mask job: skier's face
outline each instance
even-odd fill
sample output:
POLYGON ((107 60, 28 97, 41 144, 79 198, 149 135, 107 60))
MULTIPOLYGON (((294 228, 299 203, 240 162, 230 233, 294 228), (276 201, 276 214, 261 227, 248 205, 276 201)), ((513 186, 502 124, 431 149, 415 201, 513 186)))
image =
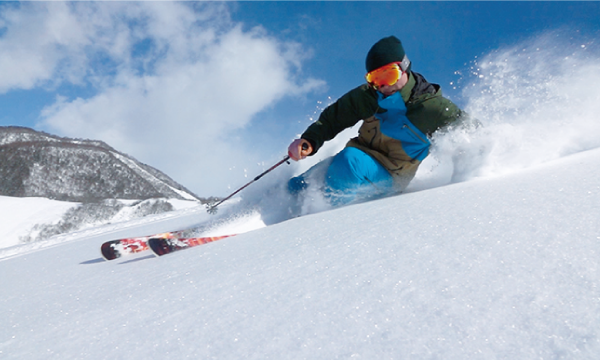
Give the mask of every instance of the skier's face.
POLYGON ((377 90, 385 96, 389 96, 399 91, 405 86, 408 81, 408 76, 406 72, 403 72, 402 74, 396 83, 392 85, 383 85, 379 86, 377 90))
POLYGON ((400 62, 394 62, 376 69, 366 74, 365 77, 368 83, 375 89, 381 92, 383 95, 388 96, 393 94, 401 89, 408 82, 408 76, 406 72, 402 70, 400 62))

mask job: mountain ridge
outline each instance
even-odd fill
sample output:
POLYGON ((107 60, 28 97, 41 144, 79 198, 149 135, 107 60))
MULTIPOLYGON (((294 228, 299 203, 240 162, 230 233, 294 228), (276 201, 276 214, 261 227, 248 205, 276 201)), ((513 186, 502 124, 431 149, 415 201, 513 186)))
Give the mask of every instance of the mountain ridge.
POLYGON ((0 195, 20 197, 45 197, 58 200, 80 202, 94 202, 106 199, 132 199, 141 200, 153 198, 172 198, 184 200, 196 200, 206 202, 159 170, 138 161, 134 158, 115 149, 102 141, 62 137, 24 127, 10 126, 0 128, 0 195))

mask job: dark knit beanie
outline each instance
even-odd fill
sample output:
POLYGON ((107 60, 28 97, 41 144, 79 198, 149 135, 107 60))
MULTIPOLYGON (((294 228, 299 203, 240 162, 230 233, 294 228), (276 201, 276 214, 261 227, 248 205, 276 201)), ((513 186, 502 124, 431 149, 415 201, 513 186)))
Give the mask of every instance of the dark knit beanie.
MULTIPOLYGON (((380 40, 372 46, 367 55, 366 60, 366 69, 368 73, 376 69, 393 62, 402 62, 405 56, 405 52, 400 40, 394 36, 390 36, 380 40)), ((406 70, 410 70, 410 62, 406 60, 408 66, 406 70)))

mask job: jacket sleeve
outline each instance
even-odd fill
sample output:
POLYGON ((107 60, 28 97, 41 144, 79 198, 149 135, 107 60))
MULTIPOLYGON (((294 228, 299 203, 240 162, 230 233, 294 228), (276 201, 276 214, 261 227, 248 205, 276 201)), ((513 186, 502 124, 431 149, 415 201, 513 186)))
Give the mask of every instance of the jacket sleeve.
POLYGON ((347 128, 354 126, 359 121, 372 116, 376 112, 378 107, 376 96, 373 91, 368 85, 363 85, 350 91, 344 95, 334 103, 327 107, 320 115, 318 120, 307 128, 301 137, 309 141, 313 147, 313 155, 321 148, 325 141, 331 140, 338 134, 347 128))
POLYGON ((438 129, 450 127, 477 128, 481 126, 480 122, 461 109, 449 99, 443 97, 440 89, 439 94, 439 106, 434 107, 433 112, 437 113, 431 117, 438 119, 435 130, 427 132, 430 134, 438 129))
POLYGON ((431 93, 426 93, 419 96, 413 97, 407 103, 407 116, 416 127, 424 133, 430 136, 438 130, 450 126, 464 126, 473 122, 466 112, 462 111, 459 107, 450 100, 444 97, 439 86, 435 84, 435 92, 431 93))
POLYGON ((407 116, 415 126, 424 133, 430 136, 437 130, 451 125, 455 125, 464 121, 469 116, 449 99, 445 98, 439 85, 430 83, 420 74, 413 72, 412 74, 415 79, 415 84, 411 92, 410 98, 407 103, 407 116))

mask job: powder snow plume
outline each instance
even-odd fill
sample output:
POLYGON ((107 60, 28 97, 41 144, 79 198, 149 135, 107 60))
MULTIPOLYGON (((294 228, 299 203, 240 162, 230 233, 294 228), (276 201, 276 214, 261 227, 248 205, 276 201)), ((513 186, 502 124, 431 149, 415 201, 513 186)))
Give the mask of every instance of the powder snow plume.
POLYGON ((600 83, 600 49, 594 41, 579 40, 563 31, 554 31, 525 41, 516 45, 496 50, 471 63, 469 76, 462 95, 466 103, 465 110, 484 125, 477 130, 453 129, 435 135, 431 156, 426 159, 409 191, 413 191, 477 178, 506 174, 576 153, 600 147, 600 122, 597 117, 600 112, 600 91, 595 84, 600 83))

